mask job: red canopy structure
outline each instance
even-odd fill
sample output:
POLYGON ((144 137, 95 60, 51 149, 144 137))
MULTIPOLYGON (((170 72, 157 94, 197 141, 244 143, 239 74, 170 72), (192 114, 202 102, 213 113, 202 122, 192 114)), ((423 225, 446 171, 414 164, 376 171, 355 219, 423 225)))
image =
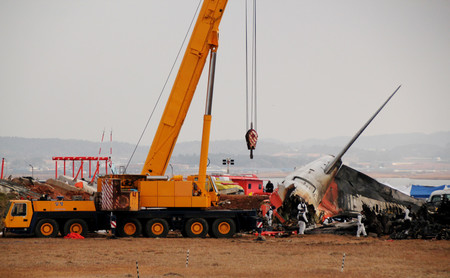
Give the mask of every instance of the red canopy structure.
POLYGON ((72 174, 73 178, 78 178, 81 172, 81 180, 83 177, 83 173, 84 161, 89 161, 89 178, 94 177, 99 173, 100 163, 100 161, 105 161, 105 174, 108 174, 108 161, 111 159, 108 157, 51 157, 53 158, 51 159, 55 161, 55 179, 57 178, 58 172, 58 161, 63 161, 64 163, 64 175, 66 175, 66 161, 72 161, 72 174), (93 176, 91 174, 91 165, 92 161, 96 161, 96 169, 93 176), (80 167, 77 172, 76 176, 75 173, 75 161, 81 161, 80 167))

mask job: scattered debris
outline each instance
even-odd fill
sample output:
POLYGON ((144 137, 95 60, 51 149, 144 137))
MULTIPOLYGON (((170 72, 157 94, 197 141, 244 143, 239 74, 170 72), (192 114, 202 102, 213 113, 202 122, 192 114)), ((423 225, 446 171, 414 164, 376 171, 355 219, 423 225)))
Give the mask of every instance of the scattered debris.
MULTIPOLYGON (((417 212, 412 214, 412 220, 404 220, 404 212, 397 210, 378 212, 364 204, 363 208, 365 217, 364 222, 368 234, 379 237, 388 236, 392 239, 450 239, 450 201, 446 201, 441 204, 436 213, 432 214, 428 211, 426 205, 421 206, 417 212)), ((352 215, 341 215, 329 220, 330 223, 322 225, 316 228, 310 228, 306 230, 306 234, 332 234, 343 235, 345 234, 356 235, 356 222, 352 215)))
POLYGON ((254 209, 258 210, 264 200, 268 200, 270 197, 263 195, 256 195, 252 196, 244 195, 220 195, 220 201, 219 206, 207 208, 212 210, 217 209, 254 209))
POLYGON ((431 213, 427 210, 427 206, 423 205, 413 217, 412 221, 394 221, 392 224, 392 228, 393 232, 389 235, 393 239, 410 239, 408 238, 417 239, 443 239, 450 240, 450 200, 444 200, 440 205, 435 213, 431 213))
POLYGON ((65 236, 64 235, 64 239, 83 239, 85 238, 81 235, 77 233, 72 233, 74 232, 70 233, 65 236))
POLYGON ((56 199, 61 196, 62 196, 64 200, 72 200, 75 198, 85 200, 89 200, 92 194, 89 193, 82 189, 71 186, 63 182, 58 181, 51 179, 48 180, 44 183, 39 182, 31 178, 21 177, 19 178, 15 178, 11 180, 0 180, 0 192, 5 193, 11 193, 16 195, 15 199, 38 199, 44 195, 51 199, 56 199), (80 196, 82 197, 75 197, 80 196))

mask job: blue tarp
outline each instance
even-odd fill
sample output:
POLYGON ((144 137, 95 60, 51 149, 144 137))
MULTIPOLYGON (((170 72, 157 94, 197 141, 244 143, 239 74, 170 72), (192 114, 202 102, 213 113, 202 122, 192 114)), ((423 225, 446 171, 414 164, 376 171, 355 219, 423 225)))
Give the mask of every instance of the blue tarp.
POLYGON ((443 190, 446 186, 447 185, 437 186, 428 186, 416 185, 412 185, 410 193, 410 196, 417 198, 422 198, 424 199, 429 197, 433 191, 438 190, 443 190))

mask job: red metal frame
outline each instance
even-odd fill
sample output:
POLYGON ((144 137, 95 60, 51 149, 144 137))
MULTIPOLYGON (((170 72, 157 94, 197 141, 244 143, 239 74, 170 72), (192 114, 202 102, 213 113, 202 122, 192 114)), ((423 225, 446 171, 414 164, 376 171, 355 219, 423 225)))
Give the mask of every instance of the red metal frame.
POLYGON ((110 157, 52 157, 52 160, 56 161, 55 162, 55 179, 57 178, 58 172, 58 161, 63 161, 64 163, 64 175, 66 175, 66 161, 72 161, 73 166, 72 167, 72 176, 77 179, 81 172, 81 178, 83 178, 83 169, 84 161, 89 161, 89 178, 91 178, 91 161, 97 161, 97 164, 96 169, 94 173, 94 176, 98 174, 99 172, 100 165, 100 161, 105 161, 105 173, 108 174, 108 162, 110 159, 110 157), (75 161, 81 161, 80 167, 77 172, 76 176, 75 173, 75 161))

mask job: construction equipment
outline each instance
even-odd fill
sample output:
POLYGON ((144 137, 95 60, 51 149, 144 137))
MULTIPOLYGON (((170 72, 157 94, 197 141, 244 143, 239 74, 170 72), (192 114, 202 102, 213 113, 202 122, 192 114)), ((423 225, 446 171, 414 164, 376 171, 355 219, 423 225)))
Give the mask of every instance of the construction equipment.
POLYGON ((228 0, 205 0, 202 6, 170 95, 142 171, 141 175, 120 174, 106 175, 98 179, 98 191, 94 201, 14 201, 5 219, 6 231, 34 233, 39 236, 50 237, 57 235, 59 227, 64 227, 63 233, 72 232, 80 233, 108 228, 111 211, 117 219, 117 228, 119 236, 138 236, 142 233, 150 237, 165 237, 170 230, 181 230, 182 234, 189 237, 203 237, 208 234, 215 237, 231 237, 238 231, 252 231, 256 226, 256 210, 232 210, 208 209, 218 205, 219 199, 217 189, 206 174, 210 131, 215 62, 218 45, 218 27, 228 0), (203 126, 202 142, 198 175, 187 179, 177 176, 169 180, 164 175, 181 128, 187 113, 209 53, 210 53, 210 65, 207 98, 203 126))

